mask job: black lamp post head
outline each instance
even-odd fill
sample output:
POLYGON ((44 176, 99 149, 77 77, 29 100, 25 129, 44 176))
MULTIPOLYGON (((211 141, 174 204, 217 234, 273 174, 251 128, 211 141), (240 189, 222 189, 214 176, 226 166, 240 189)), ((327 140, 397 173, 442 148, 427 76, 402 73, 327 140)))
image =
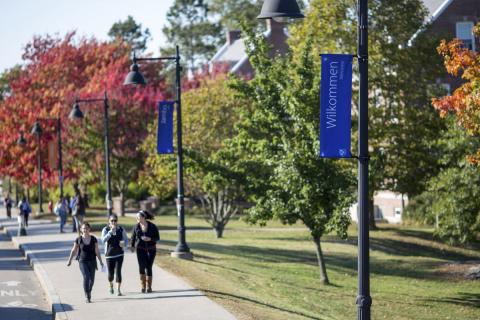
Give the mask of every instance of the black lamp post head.
POLYGON ((130 71, 127 75, 124 82, 124 85, 144 85, 147 83, 146 82, 143 76, 139 71, 139 68, 135 60, 135 58, 130 68, 130 71))
POLYGON ((73 120, 79 120, 84 118, 83 112, 80 109, 79 103, 77 102, 74 103, 72 110, 69 115, 69 118, 73 120))
POLYGON ((27 142, 24 136, 24 134, 22 130, 20 133, 19 139, 18 137, 16 144, 21 146, 25 146, 27 142))
POLYGON ((280 22, 283 22, 288 19, 297 19, 304 18, 304 16, 301 12, 296 0, 265 0, 263 4, 261 12, 257 19, 273 19, 280 22))
POLYGON ((38 135, 42 133, 42 129, 39 122, 37 120, 34 125, 31 132, 33 134, 38 135))

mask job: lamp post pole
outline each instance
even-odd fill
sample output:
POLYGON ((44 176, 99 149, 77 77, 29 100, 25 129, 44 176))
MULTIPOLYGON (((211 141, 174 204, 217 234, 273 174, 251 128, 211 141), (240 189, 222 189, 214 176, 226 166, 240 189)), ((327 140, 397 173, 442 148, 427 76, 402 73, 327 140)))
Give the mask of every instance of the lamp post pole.
POLYGON ((106 91, 104 93, 103 106, 104 104, 104 140, 105 148, 106 176, 107 192, 106 199, 107 205, 107 209, 110 216, 112 213, 112 201, 111 184, 110 161, 109 133, 109 119, 108 110, 109 106, 108 103, 108 99, 106 91))
POLYGON ((103 98, 93 99, 76 99, 74 106, 68 118, 75 119, 83 119, 84 116, 80 109, 80 103, 86 103, 84 104, 99 102, 103 102, 104 112, 104 133, 105 155, 105 164, 106 186, 107 191, 106 198, 106 205, 109 215, 113 214, 112 213, 112 196, 111 187, 110 164, 110 158, 109 135, 109 119, 108 112, 109 106, 107 93, 105 90, 103 98))
MULTIPOLYGON (((358 147, 358 203, 359 207, 358 260, 358 294, 356 299, 358 320, 369 320, 372 301, 370 294, 369 273, 369 226, 368 203, 368 165, 369 161, 368 148, 368 0, 358 0, 358 24, 357 55, 359 66, 359 125, 358 132, 359 136, 358 147)), ((284 20, 290 18, 303 18, 296 0, 265 0, 260 14, 258 19, 267 19, 284 20)))
POLYGON ((369 161, 368 150, 368 0, 358 0, 358 37, 357 42, 358 48, 359 78, 359 124, 358 131, 359 137, 358 148, 359 152, 358 157, 358 201, 359 205, 358 248, 358 295, 356 301, 358 309, 358 320, 369 320, 372 301, 370 294, 369 267, 369 237, 368 172, 369 161))
POLYGON ((58 167, 59 181, 60 199, 62 202, 63 198, 63 185, 64 181, 63 176, 63 167, 62 150, 61 129, 61 118, 59 117, 56 119, 57 123, 57 127, 58 147, 58 167))
MULTIPOLYGON (((42 169, 41 148, 41 140, 42 130, 38 118, 32 129, 31 133, 36 135, 37 137, 37 158, 38 180, 38 197, 39 209, 39 213, 43 213, 42 200, 42 169)), ((21 139, 23 138, 23 134, 21 133, 21 139)), ((19 142, 23 144, 25 142, 19 142)))
POLYGON ((179 233, 179 239, 176 247, 175 252, 182 253, 190 251, 186 241, 185 215, 184 212, 184 195, 183 172, 183 167, 182 124, 181 99, 181 70, 179 50, 178 44, 176 47, 176 83, 177 127, 177 179, 178 199, 177 208, 179 219, 179 223, 178 227, 179 233))
POLYGON ((185 223, 184 200, 183 167, 182 125, 181 106, 181 69, 179 47, 177 44, 175 56, 160 57, 154 58, 138 58, 134 55, 131 70, 125 80, 124 85, 128 85, 132 84, 139 85, 145 85, 146 82, 143 76, 139 71, 137 61, 152 61, 175 60, 175 79, 176 101, 177 110, 176 114, 177 118, 177 202, 178 224, 178 242, 175 249, 171 254, 174 257, 186 259, 192 259, 193 255, 186 241, 186 228, 185 223))
POLYGON ((39 212, 41 213, 45 212, 43 211, 42 202, 42 168, 41 149, 40 151, 41 144, 40 146, 41 140, 41 133, 40 131, 37 135, 37 155, 38 175, 38 194, 39 212))

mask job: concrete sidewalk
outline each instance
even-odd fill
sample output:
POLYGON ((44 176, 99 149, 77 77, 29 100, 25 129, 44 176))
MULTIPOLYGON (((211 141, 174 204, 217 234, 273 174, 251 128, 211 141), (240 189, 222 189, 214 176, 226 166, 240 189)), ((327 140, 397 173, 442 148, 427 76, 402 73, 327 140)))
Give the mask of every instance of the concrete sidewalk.
POLYGON ((17 237, 17 224, 2 218, 0 222, 11 236, 14 244, 22 249, 30 261, 39 280, 45 290, 56 319, 84 320, 91 318, 108 320, 133 319, 149 320, 154 319, 178 320, 183 319, 204 320, 232 320, 236 318, 220 306, 209 299, 201 292, 192 287, 179 278, 154 265, 153 274, 153 293, 143 294, 139 292, 140 287, 136 255, 130 252, 126 253, 122 270, 123 279, 122 288, 123 296, 119 297, 108 293, 107 273, 97 272, 92 293, 92 303, 87 304, 83 294, 81 273, 75 260, 69 268, 66 264, 76 234, 70 233, 59 234, 58 224, 46 224, 32 223, 27 230, 27 236, 17 237))

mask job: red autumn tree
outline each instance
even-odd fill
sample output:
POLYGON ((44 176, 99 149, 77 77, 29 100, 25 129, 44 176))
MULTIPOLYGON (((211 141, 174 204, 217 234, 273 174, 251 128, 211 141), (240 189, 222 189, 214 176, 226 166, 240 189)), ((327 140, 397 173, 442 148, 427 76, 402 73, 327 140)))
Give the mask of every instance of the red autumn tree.
MULTIPOLYGON (((444 39, 436 50, 444 57, 444 63, 447 71, 454 76, 461 76, 465 81, 459 88, 455 90, 451 96, 446 96, 439 99, 433 99, 433 106, 440 111, 441 116, 445 116, 450 113, 454 114, 458 123, 464 127, 469 135, 480 135, 480 54, 466 48, 460 40, 455 39, 447 43, 444 39)), ((478 165, 480 164, 480 148, 476 153, 468 156, 467 159, 471 162, 478 165)), ((480 24, 477 24, 473 31, 476 36, 480 37, 480 24)))
MULTIPOLYGON (((130 63, 130 48, 122 42, 107 43, 85 38, 77 39, 72 32, 63 38, 37 37, 27 45, 23 57, 26 63, 17 74, 9 80, 10 93, 0 104, 0 156, 0 174, 11 176, 29 187, 37 182, 36 161, 37 141, 29 132, 37 118, 61 117, 62 121, 63 158, 64 176, 68 178, 78 178, 86 182, 96 182, 104 179, 103 106, 101 102, 91 105, 81 105, 86 117, 82 123, 72 122, 68 117, 75 98, 102 98, 104 90, 108 93, 110 101, 110 135, 112 184, 118 193, 123 193, 126 184, 135 178, 141 164, 142 156, 138 146, 147 134, 147 124, 154 120, 155 101, 161 98, 164 87, 162 78, 151 76, 148 79, 155 79, 150 87, 135 89, 122 87, 123 80, 129 69, 130 63), (23 149, 15 144, 20 130, 25 132, 27 144, 23 149)), ((56 138, 54 122, 42 121, 43 132, 40 149, 45 159, 48 142, 56 138)), ((55 170, 51 170, 44 160, 43 165, 45 186, 57 185, 58 176, 55 170)), ((156 74, 161 66, 157 64, 150 64, 141 69, 146 76, 156 74)))

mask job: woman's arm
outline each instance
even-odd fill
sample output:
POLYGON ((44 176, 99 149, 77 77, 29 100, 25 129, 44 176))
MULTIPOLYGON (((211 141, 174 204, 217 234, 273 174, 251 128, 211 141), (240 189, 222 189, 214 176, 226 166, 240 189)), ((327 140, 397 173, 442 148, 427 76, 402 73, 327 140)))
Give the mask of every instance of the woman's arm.
POLYGON ((70 267, 71 263, 73 256, 78 254, 79 246, 76 241, 75 242, 71 250, 69 258, 67 264, 68 267, 69 265, 70 267))
POLYGON ((153 228, 152 233, 151 241, 155 241, 156 242, 160 240, 159 232, 157 227, 156 225, 152 223, 153 228))
POLYGON ((130 239, 131 252, 134 252, 135 248, 136 240, 136 224, 133 228, 132 233, 132 235, 130 239))
POLYGON ((95 252, 97 257, 99 261, 101 266, 103 267, 103 263, 99 249, 98 243, 96 240, 95 245, 95 252))
POLYGON ((109 231, 107 231, 107 227, 104 227, 102 230, 102 232, 101 239, 104 244, 109 240, 111 236, 111 232, 109 231))
POLYGON ((124 228, 122 228, 122 237, 124 240, 124 248, 128 248, 128 242, 129 244, 128 237, 128 236, 124 228))

